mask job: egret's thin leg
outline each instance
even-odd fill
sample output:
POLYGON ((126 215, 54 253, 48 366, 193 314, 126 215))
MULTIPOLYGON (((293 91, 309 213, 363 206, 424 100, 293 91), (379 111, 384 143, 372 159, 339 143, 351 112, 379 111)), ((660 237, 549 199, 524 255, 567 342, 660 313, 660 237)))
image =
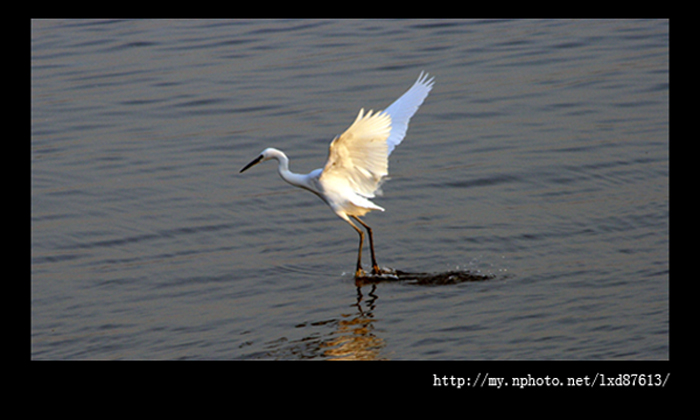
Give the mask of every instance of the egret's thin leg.
POLYGON ((364 235, 363 231, 352 223, 349 224, 358 232, 358 233, 360 237, 357 262, 355 277, 362 277, 364 274, 364 272, 361 265, 361 258, 362 250, 364 235))
POLYGON ((372 229, 366 224, 356 216, 350 216, 354 219, 360 223, 367 231, 369 235, 369 239, 371 256, 373 270, 373 274, 380 274, 381 272, 376 261, 373 243, 373 238, 372 229))

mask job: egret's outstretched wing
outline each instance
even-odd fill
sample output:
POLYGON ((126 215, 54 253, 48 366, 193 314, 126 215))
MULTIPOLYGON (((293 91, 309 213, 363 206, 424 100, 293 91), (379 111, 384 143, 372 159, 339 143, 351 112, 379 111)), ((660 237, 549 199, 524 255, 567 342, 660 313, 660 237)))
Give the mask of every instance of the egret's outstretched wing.
POLYGON ((388 107, 383 111, 391 117, 391 131, 387 141, 389 155, 393 151, 394 147, 401 143, 407 131, 409 121, 423 102, 432 88, 434 82, 434 78, 428 79, 428 74, 421 72, 417 80, 412 87, 388 107))
POLYGON ((388 161, 387 140, 392 128, 392 119, 385 113, 379 112, 373 114, 371 110, 366 114, 362 108, 355 121, 343 134, 335 138, 331 143, 327 162, 319 179, 324 183, 328 182, 338 188, 349 187, 356 193, 367 198, 373 197, 381 181, 388 173, 388 161))

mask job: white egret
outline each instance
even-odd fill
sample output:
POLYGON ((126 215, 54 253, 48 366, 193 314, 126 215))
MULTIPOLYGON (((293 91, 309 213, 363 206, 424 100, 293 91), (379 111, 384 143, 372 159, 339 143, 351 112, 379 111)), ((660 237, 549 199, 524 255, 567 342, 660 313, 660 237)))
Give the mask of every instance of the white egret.
POLYGON ((359 233, 360 241, 355 276, 360 277, 365 276, 361 264, 361 257, 364 238, 364 232, 349 219, 351 218, 360 223, 368 232, 373 274, 381 274, 375 258, 372 229, 358 218, 373 210, 385 210, 369 200, 382 192, 378 189, 388 173, 388 157, 396 146, 401 143, 406 133, 409 121, 427 96, 435 80, 422 72, 413 86, 382 112, 365 112, 361 109, 356 119, 346 131, 331 142, 327 161, 324 168, 317 169, 307 174, 297 174, 289 171, 289 158, 281 151, 274 148, 267 148, 254 160, 241 169, 240 173, 261 162, 272 159, 278 160, 278 172, 282 179, 292 185, 312 192, 318 196, 342 219, 351 225, 359 233))

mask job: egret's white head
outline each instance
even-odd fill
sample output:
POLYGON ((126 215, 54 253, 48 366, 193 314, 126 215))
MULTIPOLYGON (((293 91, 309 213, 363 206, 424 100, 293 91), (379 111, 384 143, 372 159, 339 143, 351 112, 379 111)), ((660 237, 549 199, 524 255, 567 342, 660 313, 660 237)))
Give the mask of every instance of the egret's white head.
POLYGON ((259 156, 241 169, 239 173, 241 173, 245 171, 251 167, 259 163, 272 159, 276 159, 279 161, 284 154, 279 150, 274 148, 267 148, 263 150, 259 156))

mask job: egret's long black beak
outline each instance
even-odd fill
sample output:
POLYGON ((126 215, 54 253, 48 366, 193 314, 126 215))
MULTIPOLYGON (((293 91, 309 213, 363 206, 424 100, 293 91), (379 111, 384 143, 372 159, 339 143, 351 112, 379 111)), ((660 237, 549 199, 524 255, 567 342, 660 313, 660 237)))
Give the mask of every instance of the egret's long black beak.
POLYGON ((252 161, 240 170, 239 173, 241 173, 245 171, 251 167, 259 163, 260 163, 263 158, 263 155, 261 155, 256 158, 256 159, 252 161))

